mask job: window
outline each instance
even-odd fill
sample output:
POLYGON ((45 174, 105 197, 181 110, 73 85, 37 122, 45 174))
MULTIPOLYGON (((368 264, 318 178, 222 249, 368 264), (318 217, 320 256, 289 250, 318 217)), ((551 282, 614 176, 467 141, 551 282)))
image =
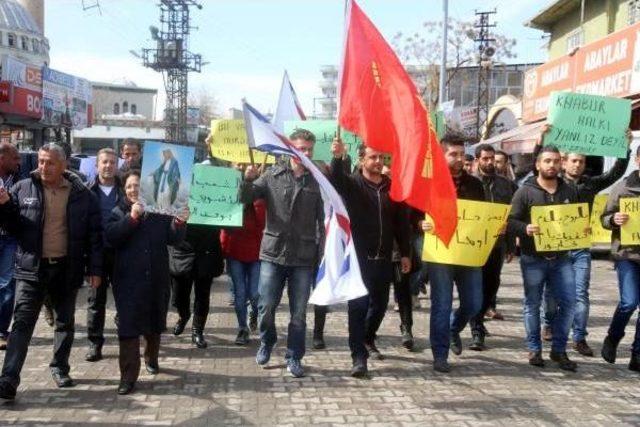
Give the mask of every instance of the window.
POLYGON ((640 21, 640 1, 638 0, 629 0, 628 5, 628 13, 629 17, 628 24, 631 25, 635 23, 640 21))
POLYGON ((28 38, 29 37, 23 36, 21 38, 21 48, 26 51, 30 50, 29 49, 28 44, 28 38))
POLYGON ((16 45, 16 35, 13 33, 9 33, 8 36, 8 46, 11 47, 15 47, 16 45))
POLYGON ((127 101, 124 101, 122 104, 122 110, 123 114, 129 112, 129 106, 127 101))
POLYGON ((508 73, 507 78, 507 85, 513 87, 518 87, 522 85, 522 77, 521 79, 522 74, 520 72, 516 71, 512 71, 508 73))
POLYGON ((113 114, 120 114, 120 107, 118 103, 114 103, 113 110, 113 114))
POLYGON ((39 53, 40 49, 40 45, 38 40, 34 38, 32 41, 32 46, 34 54, 35 53, 39 53))
POLYGON ((572 53, 578 47, 582 46, 583 42, 583 32, 581 28, 579 28, 568 34, 567 39, 567 54, 572 53))
POLYGON ((131 107, 130 112, 131 110, 131 114, 137 114, 137 108, 136 104, 132 104, 131 107))

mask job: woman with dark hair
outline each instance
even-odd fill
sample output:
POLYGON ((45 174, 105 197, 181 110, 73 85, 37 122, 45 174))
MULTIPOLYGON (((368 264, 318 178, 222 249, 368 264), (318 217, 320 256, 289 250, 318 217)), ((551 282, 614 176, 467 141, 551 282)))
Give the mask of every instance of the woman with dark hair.
POLYGON ((166 320, 170 295, 169 257, 167 246, 177 244, 183 240, 185 235, 185 224, 189 215, 188 209, 177 217, 147 213, 139 199, 140 171, 130 170, 123 178, 125 197, 121 204, 113 210, 106 229, 106 240, 115 249, 115 256, 113 278, 113 292, 119 318, 118 331, 120 349, 119 358, 121 377, 118 394, 128 394, 133 390, 139 374, 140 366, 140 336, 144 336, 145 342, 144 358, 147 371, 154 376, 159 371, 158 362, 160 335, 166 328, 166 320))

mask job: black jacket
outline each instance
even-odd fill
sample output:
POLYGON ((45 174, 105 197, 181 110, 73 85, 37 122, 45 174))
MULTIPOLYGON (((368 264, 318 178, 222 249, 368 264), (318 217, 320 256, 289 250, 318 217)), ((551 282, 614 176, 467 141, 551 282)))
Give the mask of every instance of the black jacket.
POLYGON ((373 259, 388 261, 390 267, 393 253, 394 239, 397 243, 401 256, 409 257, 411 252, 410 237, 409 212, 403 204, 391 200, 389 196, 390 181, 385 175, 381 184, 376 185, 366 180, 360 172, 356 172, 352 175, 346 175, 342 159, 333 159, 331 165, 331 181, 343 199, 350 217, 354 243, 363 274, 366 275, 366 263, 373 259))
POLYGON ((107 225, 106 236, 107 241, 115 250, 114 272, 112 282, 114 297, 119 318, 118 335, 123 338, 130 338, 148 334, 159 334, 166 329, 166 319, 170 295, 170 284, 169 261, 167 246, 177 244, 184 238, 186 226, 177 226, 172 216, 145 213, 141 219, 134 221, 130 215, 131 206, 125 201, 114 209, 107 225))
MULTIPOLYGON (((81 287, 85 274, 100 276, 102 272, 102 232, 100 210, 95 196, 80 180, 75 174, 64 172, 64 177, 72 184, 67 204, 67 253, 66 286, 81 287)), ((35 170, 29 177, 16 183, 11 190, 11 201, 0 208, 0 215, 7 228, 19 240, 15 256, 15 277, 22 280, 37 281, 42 254, 42 246, 44 215, 44 192, 39 173, 35 170)))
MULTIPOLYGON (((526 235, 526 226, 531 223, 531 206, 537 206, 552 205, 570 203, 578 203, 579 199, 576 187, 568 184, 559 178, 556 192, 552 194, 543 189, 537 182, 537 177, 532 176, 517 190, 513 198, 511 210, 508 221, 508 232, 520 238, 521 253, 526 255, 535 256, 539 255, 536 250, 533 237, 526 235)), ((559 252, 544 252, 544 257, 550 257, 566 253, 566 251, 559 252)))
POLYGON ((459 177, 452 177, 456 188, 457 198, 461 199, 479 201, 485 201, 485 194, 483 186, 479 179, 469 174, 464 169, 459 177))
POLYGON ((184 240, 178 244, 173 246, 169 246, 170 264, 170 271, 172 276, 190 276, 196 279, 211 280, 215 277, 219 276, 223 273, 224 265, 220 241, 220 230, 211 226, 192 224, 188 224, 186 228, 186 235, 184 240))

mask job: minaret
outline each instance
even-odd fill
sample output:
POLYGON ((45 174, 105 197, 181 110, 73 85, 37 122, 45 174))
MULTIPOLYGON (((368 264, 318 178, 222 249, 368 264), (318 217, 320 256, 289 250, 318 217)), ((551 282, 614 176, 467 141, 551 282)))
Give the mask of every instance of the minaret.
POLYGON ((44 0, 16 0, 21 5, 30 13, 34 20, 41 30, 44 36, 44 13, 45 15, 44 6, 44 0))

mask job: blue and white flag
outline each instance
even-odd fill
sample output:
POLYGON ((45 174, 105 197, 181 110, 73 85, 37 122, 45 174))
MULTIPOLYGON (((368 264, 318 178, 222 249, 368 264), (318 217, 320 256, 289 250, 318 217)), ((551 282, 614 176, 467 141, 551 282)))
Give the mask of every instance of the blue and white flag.
POLYGON ((309 171, 319 184, 324 205, 325 221, 325 233, 324 256, 320 264, 316 280, 316 287, 308 302, 317 305, 329 305, 348 301, 366 295, 367 291, 362 279, 351 230, 349 215, 340 196, 328 180, 312 161, 294 147, 288 139, 276 131, 271 123, 261 114, 245 101, 243 101, 243 109, 246 129, 250 144, 258 150, 277 155, 284 155, 298 159, 303 166, 309 171))

